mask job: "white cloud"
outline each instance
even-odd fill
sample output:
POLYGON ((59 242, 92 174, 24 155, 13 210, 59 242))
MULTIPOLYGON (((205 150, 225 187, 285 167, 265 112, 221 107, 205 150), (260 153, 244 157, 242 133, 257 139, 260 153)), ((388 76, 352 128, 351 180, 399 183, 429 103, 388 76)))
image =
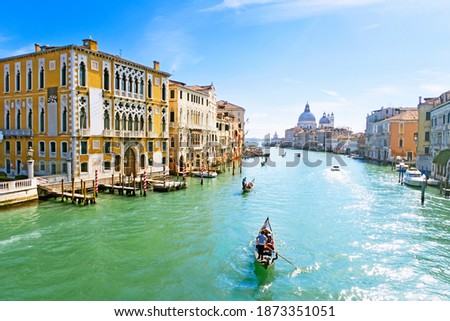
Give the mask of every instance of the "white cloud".
POLYGON ((236 10, 240 12, 244 9, 248 9, 251 18, 256 19, 259 21, 275 21, 296 19, 315 14, 336 10, 355 7, 368 6, 385 2, 385 0, 223 0, 222 2, 215 6, 206 9, 206 11, 236 10))
POLYGON ((449 85, 438 84, 434 83, 429 83, 427 84, 418 85, 420 89, 425 91, 428 94, 440 95, 442 93, 448 90, 449 86, 449 85))
POLYGON ((335 91, 327 90, 324 89, 321 91, 337 99, 342 103, 346 103, 346 99, 339 94, 339 93, 335 91))
POLYGON ((21 55, 29 53, 34 51, 34 45, 29 45, 16 49, 11 50, 5 49, 0 49, 0 56, 3 57, 12 57, 21 55))
POLYGON ((289 78, 285 78, 284 80, 286 81, 284 82, 297 84, 303 85, 304 83, 303 81, 289 78))
POLYGON ((267 118, 267 114, 265 113, 253 113, 255 114, 251 114, 251 118, 260 119, 267 118))
POLYGON ((363 31, 367 31, 371 30, 376 29, 382 26, 382 24, 378 23, 377 24, 373 24, 365 26, 362 28, 360 29, 363 31))
POLYGON ((266 4, 272 2, 274 2, 274 0, 223 0, 222 2, 217 5, 216 5, 205 10, 210 11, 218 11, 228 9, 237 9, 245 7, 251 5, 255 5, 266 4))

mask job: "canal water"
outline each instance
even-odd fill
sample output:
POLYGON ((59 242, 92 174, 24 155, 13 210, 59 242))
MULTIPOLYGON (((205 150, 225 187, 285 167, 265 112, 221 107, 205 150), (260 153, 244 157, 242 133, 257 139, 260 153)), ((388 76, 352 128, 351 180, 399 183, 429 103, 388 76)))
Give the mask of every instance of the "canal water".
POLYGON ((188 178, 189 189, 168 193, 149 193, 147 197, 130 197, 100 193, 97 205, 77 206, 53 200, 0 210, 0 300, 450 300, 450 201, 440 197, 438 189, 428 187, 424 206, 420 202, 420 190, 398 184, 398 176, 388 167, 382 167, 343 157, 340 172, 330 171, 330 165, 340 161, 329 154, 311 152, 299 158, 293 154, 301 151, 287 150, 286 158, 280 157, 278 149, 271 148, 271 161, 265 167, 252 160, 247 160, 240 174, 238 169, 233 177, 230 170, 214 179, 205 179, 203 186, 198 178, 188 178), (253 249, 256 234, 266 217, 270 217, 278 252, 300 269, 279 257, 273 269, 267 272, 254 264, 253 249), (241 194, 241 180, 245 175, 249 181, 255 178, 256 187, 253 192, 241 194))

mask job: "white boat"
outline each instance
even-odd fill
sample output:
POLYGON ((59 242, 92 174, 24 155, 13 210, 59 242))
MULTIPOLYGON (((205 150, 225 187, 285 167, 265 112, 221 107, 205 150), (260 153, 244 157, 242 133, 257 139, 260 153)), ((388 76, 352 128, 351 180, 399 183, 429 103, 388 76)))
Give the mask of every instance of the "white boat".
POLYGON ((422 174, 418 169, 412 168, 411 169, 407 169, 406 172, 405 176, 403 180, 404 183, 411 186, 422 186, 423 179, 422 174))
POLYGON ((402 169, 403 167, 403 171, 404 171, 409 168, 409 165, 408 165, 403 162, 402 162, 398 164, 396 164, 396 170, 399 171, 401 167, 402 169))
POLYGON ((440 183, 440 181, 432 178, 429 178, 427 181, 427 185, 432 186, 438 186, 440 183))
POLYGON ((334 165, 331 167, 331 171, 340 171, 340 169, 339 165, 334 165))
POLYGON ((218 176, 217 172, 213 171, 191 171, 191 174, 194 176, 206 178, 214 178, 218 176))

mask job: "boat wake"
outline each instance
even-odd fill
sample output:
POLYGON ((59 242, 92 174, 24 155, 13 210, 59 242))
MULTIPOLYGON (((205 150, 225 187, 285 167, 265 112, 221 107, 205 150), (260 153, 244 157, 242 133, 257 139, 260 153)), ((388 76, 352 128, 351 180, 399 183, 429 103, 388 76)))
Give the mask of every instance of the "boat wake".
POLYGON ((304 268, 297 268, 288 276, 293 277, 295 277, 301 274, 302 273, 308 273, 319 270, 320 268, 320 267, 319 263, 315 262, 316 263, 312 266, 311 266, 304 268))
POLYGON ((33 232, 31 233, 22 235, 18 235, 10 237, 9 239, 0 241, 0 247, 8 245, 13 243, 18 242, 22 240, 32 239, 41 237, 41 234, 38 232, 33 232))

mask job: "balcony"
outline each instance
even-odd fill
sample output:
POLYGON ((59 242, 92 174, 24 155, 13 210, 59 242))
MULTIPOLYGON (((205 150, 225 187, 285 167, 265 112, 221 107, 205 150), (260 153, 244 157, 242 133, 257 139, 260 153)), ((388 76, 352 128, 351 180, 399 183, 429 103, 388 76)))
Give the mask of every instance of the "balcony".
POLYGON ((103 136, 106 137, 114 137, 114 130, 104 129, 102 133, 103 136))
POLYGON ((79 136, 86 137, 90 136, 90 129, 77 129, 77 132, 79 136))
POLYGON ((0 130, 1 131, 3 132, 3 136, 6 137, 32 137, 33 135, 32 129, 2 129, 4 130, 0 130))

